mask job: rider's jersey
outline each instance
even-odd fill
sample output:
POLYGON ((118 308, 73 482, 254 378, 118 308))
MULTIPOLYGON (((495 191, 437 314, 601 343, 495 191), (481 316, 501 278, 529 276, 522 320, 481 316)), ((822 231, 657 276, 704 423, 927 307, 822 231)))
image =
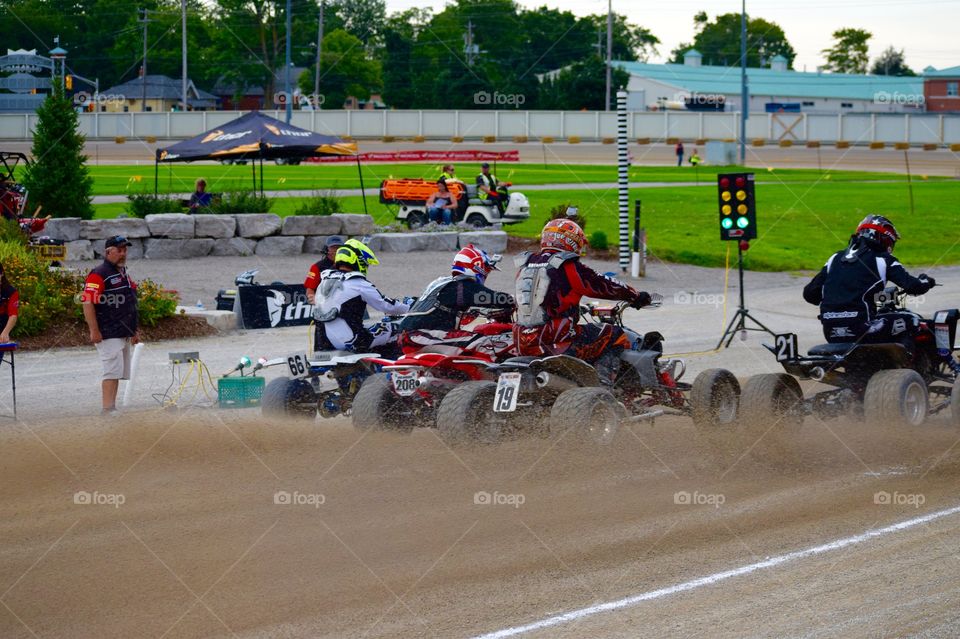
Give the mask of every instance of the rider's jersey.
POLYGON ((400 324, 400 331, 421 329, 451 331, 458 329, 460 319, 465 312, 472 307, 496 309, 507 311, 513 308, 514 301, 511 295, 487 288, 472 277, 463 275, 438 278, 429 284, 400 324))
POLYGON ((808 303, 820 305, 820 318, 822 322, 853 325, 871 321, 876 315, 875 295, 883 291, 889 280, 911 295, 923 294, 930 289, 929 283, 911 276, 897 259, 891 254, 876 250, 863 242, 854 242, 847 248, 831 256, 821 270, 804 288, 803 297, 808 303))
POLYGON ((389 314, 401 314, 409 311, 409 305, 384 296, 380 291, 359 272, 346 272, 335 270, 325 270, 321 275, 319 287, 316 292, 314 318, 319 323, 328 341, 337 349, 349 349, 358 335, 366 330, 363 324, 364 312, 368 304, 376 310, 389 314))
POLYGON ((633 302, 640 296, 640 292, 617 280, 600 274, 583 264, 576 253, 545 251, 527 256, 517 276, 517 321, 514 331, 521 354, 537 355, 543 352, 562 352, 573 339, 579 315, 579 308, 582 297, 633 302))

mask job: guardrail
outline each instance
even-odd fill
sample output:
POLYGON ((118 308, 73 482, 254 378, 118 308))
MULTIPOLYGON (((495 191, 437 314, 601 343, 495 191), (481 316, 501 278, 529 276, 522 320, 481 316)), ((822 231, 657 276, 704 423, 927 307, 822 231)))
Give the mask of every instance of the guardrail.
MULTIPOLYGON (((358 139, 504 141, 603 141, 615 138, 617 133, 616 113, 593 111, 530 111, 508 110, 458 111, 381 110, 377 111, 342 110, 294 111, 292 123, 304 129, 358 139)), ((820 113, 782 114, 752 113, 747 121, 746 138, 775 142, 788 141, 799 144, 811 141, 830 143, 844 141, 853 144, 885 143, 930 144, 943 145, 960 144, 960 114, 824 114, 820 113)), ((168 139, 188 138, 238 117, 242 111, 205 111, 199 112, 80 113, 80 130, 91 140, 122 138, 135 139, 153 138, 168 139)), ((724 140, 739 138, 739 113, 703 113, 676 111, 657 112, 633 112, 628 114, 628 136, 633 139, 649 138, 653 141, 664 141, 671 138, 724 140)), ((1 113, 0 118, 0 140, 30 140, 36 121, 35 113, 1 113)), ((279 119, 285 118, 283 111, 266 111, 279 119)))

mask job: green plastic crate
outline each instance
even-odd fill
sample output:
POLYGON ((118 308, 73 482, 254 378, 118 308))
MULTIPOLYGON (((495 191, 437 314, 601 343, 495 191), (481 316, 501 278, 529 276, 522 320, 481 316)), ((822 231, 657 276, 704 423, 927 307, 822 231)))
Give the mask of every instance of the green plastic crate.
POLYGON ((227 377, 218 379, 218 400, 220 408, 243 408, 256 407, 260 405, 265 383, 264 377, 247 376, 245 377, 227 377))

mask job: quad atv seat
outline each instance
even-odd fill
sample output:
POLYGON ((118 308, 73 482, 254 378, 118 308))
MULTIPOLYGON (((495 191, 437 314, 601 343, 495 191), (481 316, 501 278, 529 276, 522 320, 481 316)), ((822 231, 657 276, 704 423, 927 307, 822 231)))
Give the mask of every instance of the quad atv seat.
POLYGON ((809 351, 809 356, 825 356, 844 355, 848 353, 859 345, 855 343, 828 343, 812 347, 809 351))

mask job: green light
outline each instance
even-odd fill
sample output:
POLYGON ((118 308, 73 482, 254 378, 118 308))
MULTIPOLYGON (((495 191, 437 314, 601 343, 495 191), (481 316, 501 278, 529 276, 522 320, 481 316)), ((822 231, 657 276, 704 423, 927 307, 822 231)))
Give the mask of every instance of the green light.
POLYGON ((721 224, 724 229, 728 229, 732 228, 733 224, 733 223, 732 219, 728 217, 729 218, 724 218, 721 222, 721 224))
POLYGON ((744 217, 740 217, 737 221, 737 226, 742 229, 747 227, 749 225, 749 221, 748 218, 744 217))

